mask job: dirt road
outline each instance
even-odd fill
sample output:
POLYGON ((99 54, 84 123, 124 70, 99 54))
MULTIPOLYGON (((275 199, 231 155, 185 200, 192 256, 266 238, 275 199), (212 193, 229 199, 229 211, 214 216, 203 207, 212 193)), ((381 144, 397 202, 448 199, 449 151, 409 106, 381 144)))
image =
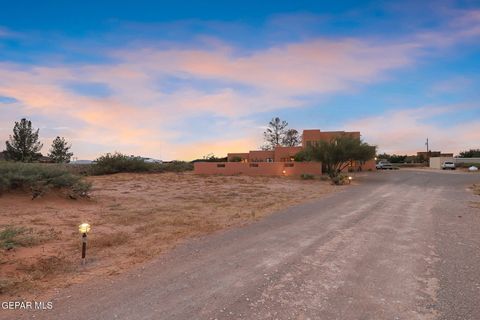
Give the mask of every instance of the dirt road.
POLYGON ((229 230, 190 242, 142 268, 121 276, 75 286, 61 291, 53 300, 54 310, 23 313, 24 318, 49 319, 408 319, 478 319, 480 312, 480 209, 470 206, 470 201, 480 201, 480 197, 472 195, 466 188, 480 179, 478 175, 410 171, 374 173, 363 178, 361 184, 315 202, 297 206, 245 227, 229 230))

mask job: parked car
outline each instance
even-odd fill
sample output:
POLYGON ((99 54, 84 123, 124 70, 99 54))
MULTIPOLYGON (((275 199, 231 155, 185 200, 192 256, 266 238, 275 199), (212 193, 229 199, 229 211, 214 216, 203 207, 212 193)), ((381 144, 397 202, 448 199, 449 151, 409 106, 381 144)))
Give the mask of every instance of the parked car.
POLYGON ((474 171, 478 171, 479 169, 475 166, 471 166, 470 168, 469 166, 469 171, 473 172, 474 171))
POLYGON ((144 162, 149 163, 160 163, 160 164, 164 162, 161 160, 150 158, 143 158, 144 162))
POLYGON ((454 162, 450 161, 446 161, 444 162, 443 162, 441 166, 442 170, 448 170, 446 169, 454 170, 456 169, 455 164, 454 162))
POLYGON ((391 170, 395 169, 393 165, 390 162, 386 161, 381 161, 376 165, 376 169, 379 170, 391 170))

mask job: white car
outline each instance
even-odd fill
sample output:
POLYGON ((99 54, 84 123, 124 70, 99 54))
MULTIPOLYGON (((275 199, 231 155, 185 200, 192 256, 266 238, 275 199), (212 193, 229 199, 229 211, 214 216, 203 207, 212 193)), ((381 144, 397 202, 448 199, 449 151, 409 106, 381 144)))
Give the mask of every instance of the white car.
POLYGON ((473 172, 474 171, 478 171, 479 169, 475 166, 471 166, 470 168, 469 166, 469 171, 473 172))
POLYGON ((160 164, 164 161, 160 160, 151 158, 143 158, 144 162, 149 163, 160 163, 160 164))
POLYGON ((379 170, 390 170, 394 169, 393 165, 389 162, 387 161, 381 161, 376 165, 376 169, 379 170))
POLYGON ((456 169, 455 164, 454 162, 450 161, 445 161, 441 166, 442 170, 448 170, 446 169, 454 170, 456 169))

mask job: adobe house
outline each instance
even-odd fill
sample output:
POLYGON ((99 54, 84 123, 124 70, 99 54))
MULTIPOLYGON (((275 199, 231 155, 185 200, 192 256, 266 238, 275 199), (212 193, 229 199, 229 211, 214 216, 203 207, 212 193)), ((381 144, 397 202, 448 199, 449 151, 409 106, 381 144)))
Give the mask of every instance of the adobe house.
MULTIPOLYGON (((333 138, 344 134, 360 139, 360 132, 330 131, 322 132, 317 129, 313 130, 304 130, 302 137, 302 146, 290 147, 277 146, 274 150, 256 150, 245 153, 228 153, 227 158, 227 162, 198 162, 194 163, 194 173, 199 174, 213 174, 234 175, 238 174, 253 175, 269 175, 288 176, 305 174, 322 175, 322 164, 319 162, 295 162, 294 158, 297 153, 307 147, 315 144, 319 141, 329 141, 333 138)), ((364 163, 360 163, 352 162, 345 170, 357 171, 362 170, 375 169, 375 161, 371 160, 364 163)))

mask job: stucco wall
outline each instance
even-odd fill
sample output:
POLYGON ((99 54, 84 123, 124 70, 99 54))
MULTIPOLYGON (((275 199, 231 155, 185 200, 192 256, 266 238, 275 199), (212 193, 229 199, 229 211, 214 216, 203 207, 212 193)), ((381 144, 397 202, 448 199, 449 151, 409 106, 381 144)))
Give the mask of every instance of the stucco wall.
POLYGON ((303 148, 298 146, 299 147, 276 147, 274 151, 274 161, 277 162, 283 162, 290 161, 290 158, 294 157, 297 153, 301 151, 303 148), (284 160, 287 159, 289 160, 284 160))
POLYGON ((280 162, 273 162, 269 163, 265 162, 252 163, 230 162, 196 162, 194 165, 194 174, 209 174, 232 175, 239 174, 265 176, 298 176, 302 174, 322 175, 321 163, 317 162, 290 162, 286 163, 280 162))
POLYGON ((355 131, 351 132, 341 131, 326 131, 324 132, 317 129, 313 129, 309 130, 304 130, 303 132, 302 141, 302 145, 303 147, 307 147, 308 143, 312 143, 318 141, 330 141, 331 139, 345 134, 354 138, 360 139, 360 132, 355 131))
POLYGON ((250 151, 249 154, 249 161, 252 162, 266 162, 268 158, 269 159, 272 159, 273 162, 274 156, 274 151, 272 150, 267 150, 269 151, 263 150, 256 150, 254 151, 250 151))
POLYGON ((431 168, 437 169, 441 169, 441 165, 446 161, 454 161, 453 157, 430 157, 429 162, 430 165, 428 166, 431 168))
POLYGON ((232 162, 233 159, 237 157, 243 160, 248 160, 249 158, 249 153, 228 153, 227 156, 227 160, 230 162, 232 162))

